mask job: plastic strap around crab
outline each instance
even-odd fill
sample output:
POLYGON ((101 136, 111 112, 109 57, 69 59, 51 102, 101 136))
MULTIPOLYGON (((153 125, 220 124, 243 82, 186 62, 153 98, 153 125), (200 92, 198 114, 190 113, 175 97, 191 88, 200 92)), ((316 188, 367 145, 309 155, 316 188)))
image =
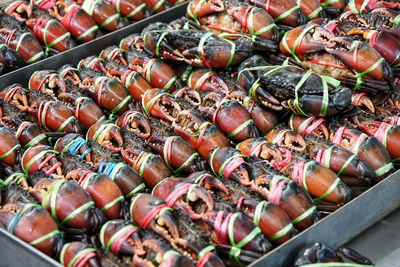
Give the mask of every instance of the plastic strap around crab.
POLYGON ((32 124, 31 122, 27 121, 23 121, 18 128, 15 134, 15 135, 19 140, 20 136, 25 129, 32 124))
MULTIPOLYGON (((163 31, 157 41, 156 46, 155 53, 158 58, 160 55, 159 51, 161 42, 162 42, 165 36, 166 35, 170 32, 168 31, 163 31)), ((159 2, 161 2, 160 0, 159 2)))
POLYGON ((153 58, 151 59, 146 63, 144 68, 143 73, 147 81, 150 83, 151 79, 151 69, 153 65, 157 59, 158 58, 153 58))
POLYGON ((212 254, 212 251, 216 250, 215 249, 215 247, 213 245, 209 245, 201 250, 198 254, 197 258, 198 262, 197 261, 196 267, 201 267, 205 266, 205 265, 208 261, 212 254))
MULTIPOLYGON (((101 134, 101 133, 106 132, 106 128, 110 128, 114 126, 119 127, 112 123, 104 123, 106 124, 102 124, 100 127, 95 133, 92 138, 95 142, 96 142, 96 141, 101 134)), ((86 138, 88 141, 88 136, 86 138)), ((90 128, 89 129, 90 131, 90 128)), ((89 131, 88 132, 89 134, 89 131)))
POLYGON ((151 9, 153 12, 156 12, 157 8, 158 10, 166 0, 160 0, 158 2, 157 0, 157 4, 151 9))
POLYGON ((47 42, 46 33, 48 30, 48 28, 53 21, 57 21, 53 19, 50 20, 48 20, 43 30, 43 41, 45 45, 45 46, 50 48, 57 44, 58 43, 69 37, 70 37, 71 33, 69 32, 67 32, 60 36, 54 40, 49 44, 47 42))
POLYGON ((173 209, 169 207, 165 204, 161 204, 161 205, 154 207, 151 211, 147 213, 143 219, 141 224, 138 226, 141 228, 147 227, 150 222, 155 218, 159 217, 165 210, 168 210, 173 211, 173 209))
MULTIPOLYGON (((68 215, 65 219, 61 221, 61 225, 63 225, 76 216, 81 212, 94 206, 94 202, 93 201, 89 201, 79 207, 68 215)), ((54 199, 54 204, 52 206, 52 213, 54 208, 55 211, 55 197, 54 199)))
POLYGON ((16 173, 14 173, 8 177, 5 181, 0 180, 0 184, 2 181, 4 185, 7 185, 11 183, 17 183, 17 184, 21 182, 21 180, 26 180, 28 177, 28 175, 18 172, 16 173))
POLYGON ((357 155, 358 153, 359 148, 364 140, 369 137, 366 134, 362 133, 354 144, 351 146, 350 151, 355 154, 357 155))
POLYGON ((148 160, 152 155, 153 154, 148 153, 150 154, 146 154, 142 164, 141 165, 139 170, 139 174, 142 178, 143 175, 143 172, 146 164, 148 160))
POLYGON ((314 10, 311 14, 307 16, 307 19, 311 20, 317 16, 322 10, 322 6, 320 6, 314 10))
POLYGON ((340 146, 341 145, 342 137, 342 136, 344 132, 347 128, 348 127, 342 126, 340 127, 339 127, 336 131, 332 141, 332 144, 340 146))
MULTIPOLYGON (((93 257, 96 257, 96 253, 95 255, 96 249, 92 248, 85 248, 77 253, 70 262, 67 267, 78 267, 82 266, 80 264, 83 264, 82 267, 87 261, 93 257), (82 262, 82 263, 79 262, 83 261, 82 262)), ((63 265, 65 266, 64 262, 63 265)))
MULTIPOLYGON (((130 13, 124 17, 124 18, 128 19, 132 17, 142 10, 146 5, 147 4, 143 3, 141 4, 137 7, 130 13)), ((120 0, 118 0, 119 3, 120 0)))
POLYGON ((129 94, 125 99, 120 102, 112 111, 111 109, 111 113, 114 114, 118 112, 127 102, 131 100, 131 96, 129 94))
POLYGON ((121 195, 105 205, 105 206, 101 208, 101 211, 104 212, 106 211, 113 206, 119 202, 123 200, 124 200, 124 196, 121 195))
MULTIPOLYGON (((101 104, 101 98, 102 88, 106 80, 110 79, 109 78, 105 76, 100 76, 95 79, 94 86, 97 87, 98 91, 97 98, 97 102, 100 107, 102 107, 101 104)), ((79 65, 80 65, 82 61, 78 64, 79 65)))
MULTIPOLYGON (((114 242, 118 239, 123 238, 125 241, 132 233, 137 232, 137 228, 130 224, 125 226, 112 235, 106 245, 104 241, 105 230, 107 226, 111 221, 110 221, 102 227, 100 234, 100 240, 102 244, 106 249, 106 250, 110 251, 112 247, 114 242)), ((115 254, 118 255, 118 253, 114 253, 119 251, 119 248, 114 248, 116 249, 111 251, 115 254)))
POLYGON ((361 97, 366 96, 366 93, 362 92, 361 93, 357 93, 353 94, 351 98, 352 100, 352 104, 357 105, 358 105, 359 101, 360 101, 361 97))
POLYGON ((109 177, 112 180, 114 180, 116 172, 125 164, 121 162, 119 163, 117 163, 101 161, 98 167, 98 173, 102 173, 109 177), (115 169, 115 173, 114 171, 115 169))
POLYGON ((23 1, 15 1, 5 8, 4 9, 5 12, 9 15, 10 15, 23 3, 25 2, 23 1))
POLYGON ((268 144, 268 141, 267 140, 263 140, 258 142, 254 144, 253 144, 249 151, 247 155, 248 157, 252 156, 256 156, 256 154, 259 154, 261 150, 261 146, 264 144, 268 144))
POLYGON ((202 87, 209 78, 216 74, 214 71, 209 71, 205 73, 199 78, 193 88, 191 77, 192 79, 193 72, 191 72, 188 78, 188 84, 187 82, 188 87, 189 87, 195 90, 196 91, 201 90, 202 87))
POLYGON ((129 193, 125 196, 126 199, 129 198, 141 190, 146 188, 145 184, 143 183, 142 183, 136 187, 129 193))
POLYGON ((376 267, 376 265, 368 265, 351 263, 337 262, 328 262, 324 263, 319 263, 305 264, 298 267, 376 267))
POLYGON ((272 23, 262 28, 256 32, 254 32, 253 18, 254 14, 254 10, 259 8, 253 7, 252 7, 249 13, 249 15, 246 19, 246 25, 248 32, 252 35, 253 35, 257 36, 274 28, 278 26, 274 23, 272 23))
POLYGON ((9 233, 14 234, 16 227, 20 218, 23 214, 29 210, 34 207, 40 207, 40 205, 31 203, 28 204, 27 203, 23 209, 21 209, 11 217, 6 225, 6 228, 9 233))
POLYGON ((73 120, 75 120, 75 117, 73 116, 71 116, 67 118, 60 126, 56 131, 57 132, 61 132, 68 124, 69 123, 73 120))
MULTIPOLYGON (((39 52, 27 60, 26 61, 27 64, 29 64, 38 59, 44 55, 44 52, 42 51, 40 52, 39 52)), ((15 52, 16 51, 18 52, 23 40, 27 35, 32 35, 28 32, 24 32, 20 37, 16 46, 15 52)))
POLYGON ((386 148, 387 146, 387 137, 389 130, 394 126, 389 124, 387 124, 389 123, 382 122, 380 126, 374 135, 386 148))
POLYGON ((22 89, 24 91, 26 90, 21 86, 16 86, 10 89, 9 90, 4 97, 4 101, 8 103, 10 102, 12 97, 13 97, 17 90, 22 89))
POLYGON ((396 16, 393 21, 392 28, 393 28, 397 27, 400 23, 400 14, 396 16))
POLYGON ((29 148, 34 146, 43 140, 47 139, 46 138, 46 135, 43 133, 39 135, 34 138, 23 147, 24 151, 25 150, 29 148))
POLYGON ((313 213, 316 209, 316 207, 314 204, 312 207, 307 210, 299 216, 291 221, 293 225, 303 220, 313 213))
MULTIPOLYGON (((307 71, 305 75, 304 75, 296 86, 295 89, 295 96, 294 105, 296 108, 297 113, 299 113, 305 116, 309 116, 300 108, 299 102, 298 91, 303 85, 312 73, 312 71, 307 71)), ((325 86, 327 86, 326 83, 323 82, 323 88, 324 92, 323 93, 325 99, 325 96, 327 89, 325 86)), ((321 106, 321 112, 324 105, 323 106, 324 101, 321 106)))
POLYGON ((201 18, 198 18, 197 16, 198 10, 199 10, 201 6, 206 0, 200 0, 197 4, 194 9, 194 11, 192 14, 191 7, 192 2, 188 4, 187 8, 187 12, 188 16, 192 18, 196 23, 196 24, 201 25, 201 18))
POLYGON ((278 22, 283 19, 290 15, 290 14, 294 12, 298 9, 300 8, 296 5, 294 6, 290 9, 286 11, 279 16, 274 19, 274 22, 278 22))
POLYGON ((272 236, 267 238, 269 241, 272 241, 280 238, 285 235, 294 228, 293 224, 291 223, 290 223, 283 228, 277 232, 272 236))
POLYGON ((56 179, 50 187, 49 189, 44 196, 41 203, 43 208, 47 210, 48 209, 49 201, 50 203, 50 212, 54 220, 58 223, 59 223, 59 221, 57 217, 55 206, 57 194, 61 187, 66 181, 67 180, 60 179, 56 179))
POLYGON ((321 2, 320 5, 322 7, 328 6, 335 3, 339 2, 339 0, 328 0, 324 2, 321 2))
POLYGON ((30 245, 34 246, 52 237, 56 235, 61 234, 61 233, 58 229, 56 230, 55 230, 29 243, 30 245))
POLYGON ((266 203, 267 205, 267 201, 263 200, 264 201, 259 202, 256 207, 254 212, 253 223, 258 226, 259 226, 259 223, 261 218, 261 214, 262 210, 265 205, 266 203))
POLYGON ((254 121, 251 119, 250 119, 248 120, 243 123, 230 133, 228 134, 227 135, 228 138, 231 138, 235 136, 251 123, 254 121))
MULTIPOLYGON (((283 191, 283 187, 287 182, 287 180, 286 179, 282 179, 278 181, 274 181, 274 183, 271 183, 269 187, 270 191, 268 197, 268 201, 275 203, 277 205, 281 204, 280 203, 281 196, 283 191)), ((275 176, 274 177, 275 179, 275 176)))
POLYGON ((6 158, 8 156, 15 150, 21 147, 21 145, 19 144, 14 145, 10 150, 9 150, 4 154, 1 156, 0 155, 0 160, 2 160, 6 158))
POLYGON ((295 163, 293 169, 292 178, 295 182, 296 181, 308 192, 307 184, 306 183, 307 171, 310 165, 314 163, 314 161, 309 161, 305 163, 304 161, 300 161, 300 162, 295 163))
POLYGON ((164 160, 168 167, 172 170, 174 174, 177 173, 179 173, 182 169, 186 168, 189 164, 195 157, 199 155, 197 152, 193 153, 182 165, 175 170, 174 170, 170 164, 171 160, 170 155, 171 157, 171 153, 172 143, 175 138, 175 136, 171 136, 173 137, 168 137, 165 143, 163 150, 163 156, 164 160))
POLYGON ((215 148, 210 157, 210 165, 213 172, 213 173, 219 177, 224 176, 226 180, 227 179, 228 179, 233 171, 238 167, 245 162, 240 154, 235 154, 224 161, 217 172, 214 169, 213 164, 213 160, 216 152, 220 148, 215 148))
POLYGON ((300 45, 305 35, 312 29, 319 26, 316 24, 312 24, 312 23, 304 29, 296 39, 295 41, 292 49, 290 49, 287 43, 286 38, 288 32, 286 32, 282 39, 282 43, 284 47, 293 57, 298 63, 301 63, 301 61, 297 56, 296 54, 297 46, 300 45))
POLYGON ((269 188, 270 186, 270 188, 275 186, 275 184, 283 180, 291 181, 290 180, 288 177, 280 175, 274 175, 271 181, 270 182, 269 188))
POLYGON ((160 98, 165 95, 172 97, 173 96, 166 91, 160 91, 145 105, 144 101, 145 99, 146 93, 150 92, 147 90, 142 97, 142 106, 147 114, 149 114, 151 111, 153 107, 160 98))
POLYGON ((162 89, 167 90, 168 90, 171 85, 177 80, 177 75, 176 75, 172 77, 166 84, 162 89))
MULTIPOLYGON (((79 137, 68 143, 66 147, 65 146, 61 152, 62 155, 68 148, 69 153, 73 155, 76 155, 81 147, 85 144, 87 144, 86 140, 80 137, 79 137)), ((86 151, 80 156, 80 159, 83 159, 86 154, 92 151, 89 147, 88 149, 84 150, 86 151)))
MULTIPOLYGON (((206 32, 201 38, 198 45, 198 53, 199 57, 201 57, 208 68, 212 68, 210 64, 207 61, 204 55, 204 47, 206 40, 214 34, 210 32, 206 32)), ((231 56, 232 58, 232 54, 231 52, 231 56)), ((226 40, 225 38, 224 40, 226 40)))
POLYGON ((391 162, 389 163, 388 163, 381 167, 376 170, 375 169, 375 174, 378 176, 380 176, 385 174, 394 168, 393 163, 391 162))
POLYGON ((211 123, 207 121, 205 122, 203 122, 198 129, 196 133, 197 134, 199 134, 199 136, 197 140, 194 148, 197 150, 198 150, 202 141, 204 135, 206 131, 206 130, 211 123))
MULTIPOLYGON (((178 198, 182 196, 183 194, 188 193, 188 191, 193 184, 187 183, 175 189, 166 197, 165 201, 168 207, 173 207, 178 198)), ((197 186, 196 184, 193 185, 197 186)))
POLYGON ((280 145, 282 143, 284 136, 286 133, 292 131, 289 129, 281 129, 275 136, 272 140, 271 143, 274 144, 280 145))
MULTIPOLYGON (((85 171, 81 176, 79 173, 79 171, 83 170, 81 168, 77 173, 76 178, 79 177, 80 177, 77 182, 80 186, 86 190, 89 185, 90 180, 98 173, 96 173, 90 170, 85 171)), ((74 179, 75 181, 75 178, 74 179)))
MULTIPOLYGON (((380 59, 373 64, 370 68, 363 72, 359 73, 358 72, 354 70, 355 73, 357 77, 357 80, 354 88, 352 89, 354 90, 358 90, 362 83, 362 80, 361 80, 364 75, 369 73, 373 71, 376 68, 382 63, 384 59, 381 57, 380 59)), ((355 55, 354 58, 356 58, 356 54, 353 55, 355 55)))
POLYGON ((26 151, 25 152, 21 161, 21 165, 26 174, 28 171, 32 164, 39 160, 39 159, 47 153, 51 153, 58 154, 58 152, 54 150, 50 149, 46 149, 41 151, 37 154, 26 164, 25 169, 23 166, 23 161, 26 151))
POLYGON ((396 115, 392 117, 389 124, 392 125, 397 126, 395 125, 400 125, 400 119, 399 121, 400 117, 397 115, 396 115))
POLYGON ((117 19, 120 18, 120 15, 117 13, 107 18, 100 26, 100 28, 104 28, 105 27, 112 22, 112 21, 117 19))
POLYGON ((321 200, 325 199, 327 197, 333 192, 335 188, 341 181, 339 177, 338 176, 335 180, 325 193, 321 196, 313 199, 314 203, 316 203, 321 200))
POLYGON ((75 38, 79 41, 84 38, 86 37, 93 32, 99 30, 99 27, 96 25, 93 26, 88 30, 80 35, 81 36, 79 36, 75 38))
POLYGON ((163 256, 160 264, 159 267, 168 267, 172 266, 173 261, 175 257, 180 255, 177 251, 173 250, 168 250, 163 256))
POLYGON ((319 163, 323 165, 324 167, 329 168, 330 164, 331 155, 333 148, 333 146, 331 146, 327 149, 320 149, 317 154, 315 160, 319 163))
POLYGON ((361 10, 357 10, 356 6, 355 5, 355 0, 350 0, 348 6, 349 4, 350 11, 356 14, 358 14, 362 13, 365 8, 370 0, 364 0, 364 1, 361 6, 360 9, 361 10))
POLYGON ((239 262, 238 257, 240 254, 240 249, 254 239, 261 231, 259 227, 257 226, 245 237, 238 243, 235 243, 234 236, 234 223, 236 219, 240 214, 239 212, 233 214, 228 223, 228 234, 230 242, 232 248, 229 254, 229 257, 231 260, 232 256, 235 260, 235 261, 239 262))
POLYGON ((213 124, 215 125, 216 123, 216 118, 217 114, 221 108, 224 103, 227 103, 231 101, 228 97, 225 97, 218 105, 214 113, 213 112, 212 123, 213 124))

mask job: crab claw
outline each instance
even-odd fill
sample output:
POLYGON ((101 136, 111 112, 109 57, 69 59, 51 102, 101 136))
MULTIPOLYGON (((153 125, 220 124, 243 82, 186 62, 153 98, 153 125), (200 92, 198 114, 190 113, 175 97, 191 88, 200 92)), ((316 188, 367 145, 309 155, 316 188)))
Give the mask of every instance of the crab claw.
POLYGON ((13 84, 3 89, 0 93, 0 97, 2 97, 6 102, 11 104, 15 107, 22 112, 24 112, 28 111, 29 107, 29 105, 25 89, 18 84, 13 84))
POLYGON ((188 87, 184 87, 184 88, 177 90, 176 90, 171 94, 176 98, 182 98, 186 100, 188 102, 195 107, 197 107, 201 104, 202 100, 200 94, 196 91, 188 87))
POLYGON ((320 27, 315 24, 309 23, 295 28, 287 32, 284 36, 280 44, 280 51, 287 55, 291 55, 292 51, 294 50, 295 55, 300 56, 309 53, 313 53, 317 52, 324 51, 327 45, 330 45, 329 40, 334 37, 332 32, 322 27, 320 27))
POLYGON ((107 120, 101 120, 90 127, 87 133, 86 139, 88 140, 91 138, 95 142, 100 144, 108 149, 113 152, 120 152, 124 144, 120 131, 119 127, 111 121, 107 120))
POLYGON ((264 10, 260 8, 252 7, 245 5, 242 6, 238 6, 232 7, 228 9, 228 14, 234 18, 241 24, 244 31, 252 34, 257 32, 261 30, 263 32, 256 36, 271 40, 276 43, 278 43, 280 38, 280 34, 274 22, 274 20, 270 14, 264 10), (251 21, 249 21, 250 17, 246 15, 249 13, 249 9, 253 10, 252 11, 251 21), (253 29, 251 29, 246 25, 251 24, 253 25, 253 29), (266 27, 271 27, 269 30, 265 31, 266 27))
POLYGON ((60 75, 62 78, 70 80, 74 85, 79 85, 81 81, 81 79, 78 74, 77 69, 70 64, 66 64, 62 66, 57 70, 60 75))
POLYGON ((173 207, 180 210, 187 215, 192 219, 201 219, 205 213, 214 209, 214 205, 212 197, 205 188, 196 185, 191 183, 187 180, 183 178, 170 178, 162 181, 156 185, 153 189, 152 194, 164 200, 169 207, 173 207))
POLYGON ((51 175, 55 178, 63 178, 63 173, 61 168, 62 164, 56 157, 55 152, 50 146, 44 145, 36 145, 26 150, 22 157, 21 165, 25 173, 32 174, 37 170, 38 170, 47 175, 51 175), (40 156, 37 160, 33 161, 34 158, 40 156))
POLYGON ((225 93, 229 92, 229 89, 225 82, 214 72, 209 70, 210 69, 198 69, 200 70, 193 71, 189 77, 187 81, 187 85, 197 91, 211 91, 225 93), (206 79, 205 81, 203 80, 206 79))
POLYGON ((54 146, 54 148, 57 152, 62 153, 66 149, 68 149, 69 153, 77 155, 81 158, 85 157, 84 158, 88 163, 92 162, 92 152, 87 143, 83 138, 82 136, 78 134, 77 134, 72 133, 68 134, 63 137, 59 138, 54 146), (75 149, 72 149, 76 146, 80 148, 76 151, 75 149))
POLYGON ((57 100, 57 96, 61 93, 66 93, 67 90, 66 85, 64 80, 56 71, 52 70, 41 70, 33 73, 30 78, 28 86, 30 87, 28 88, 40 91, 51 96, 57 100))
POLYGON ((167 91, 161 89, 153 88, 155 89, 150 89, 146 91, 142 98, 142 104, 145 111, 152 116, 156 117, 172 122, 176 119, 178 115, 181 111, 181 109, 179 105, 167 91))
POLYGON ((106 58, 117 62, 122 64, 126 66, 128 66, 128 64, 124 56, 123 52, 122 48, 121 50, 118 46, 110 46, 102 50, 99 56, 100 59, 106 59, 106 58))
POLYGON ((274 144, 276 144, 282 147, 290 149, 301 152, 304 152, 307 146, 305 141, 303 137, 299 133, 292 131, 287 128, 281 128, 277 127, 265 136, 266 139, 270 142, 274 144))
POLYGON ((374 114, 375 112, 375 106, 372 100, 364 93, 354 93, 352 96, 352 104, 353 104, 361 108, 362 110, 368 112, 366 113, 374 114))
POLYGON ((125 127, 131 132, 135 134, 139 137, 144 140, 149 138, 151 135, 151 130, 150 123, 148 119, 145 115, 138 111, 133 110, 129 110, 119 117, 117 121, 116 120, 116 125, 121 128, 125 127))
POLYGON ((199 0, 195 0, 190 2, 187 9, 187 17, 197 20, 202 17, 210 14, 215 13, 223 12, 225 9, 224 3, 220 0, 205 0, 207 1, 199 0))
POLYGON ((321 138, 328 139, 329 139, 329 131, 326 125, 325 119, 314 117, 306 117, 294 114, 290 117, 290 119, 288 123, 291 130, 296 132, 302 135, 304 134, 307 135, 314 135, 321 138))
POLYGON ((130 207, 130 214, 133 221, 141 228, 147 228, 154 232, 161 237, 172 243, 179 238, 179 233, 177 223, 174 218, 170 210, 167 206, 165 202, 157 197, 152 195, 142 193, 133 198, 130 207))
POLYGON ((195 172, 189 175, 186 179, 196 184, 205 188, 212 195, 217 195, 221 197, 225 197, 229 195, 230 194, 228 189, 224 182, 213 176, 207 172, 203 171, 201 172, 195 172))
POLYGON ((269 161, 275 160, 277 162, 282 162, 282 153, 278 146, 270 143, 263 137, 257 138, 251 138, 241 142, 236 147, 242 155, 246 155, 248 157, 254 156, 261 159, 269 161))
POLYGON ((393 72, 391 68, 385 60, 382 61, 382 57, 377 50, 369 46, 367 43, 356 41, 348 37, 334 37, 329 40, 330 45, 325 48, 326 51, 331 54, 338 58, 355 71, 359 73, 365 72, 369 70, 378 62, 381 62, 369 72, 365 74, 365 76, 373 79, 382 80, 391 80, 393 77, 393 72))
POLYGON ((31 18, 33 9, 33 5, 30 5, 29 2, 21 1, 13 1, 15 2, 11 2, 5 6, 4 7, 4 11, 8 14, 6 15, 11 15, 16 19, 21 22, 25 22, 28 18, 31 18))
POLYGON ((78 63, 77 67, 79 70, 83 67, 84 67, 95 70, 100 71, 106 74, 108 71, 107 69, 99 58, 95 56, 90 56, 83 59, 78 63))

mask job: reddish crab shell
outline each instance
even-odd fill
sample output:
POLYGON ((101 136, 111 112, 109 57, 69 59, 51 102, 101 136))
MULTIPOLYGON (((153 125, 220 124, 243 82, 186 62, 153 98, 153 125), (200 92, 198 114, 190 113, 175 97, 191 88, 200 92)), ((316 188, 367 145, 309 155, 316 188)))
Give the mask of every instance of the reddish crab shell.
POLYGON ((3 142, 1 142, 0 147, 0 161, 4 162, 10 166, 14 166, 18 163, 18 159, 17 159, 21 146, 18 140, 14 134, 6 127, 0 127, 0 137, 3 142))
POLYGON ((101 120, 91 126, 88 131, 86 136, 86 140, 92 139, 94 142, 98 143, 113 152, 119 152, 124 145, 122 137, 120 131, 119 127, 109 120, 101 120))
POLYGON ((47 145, 37 145, 27 149, 24 153, 22 157, 21 164, 22 169, 28 174, 33 174, 37 169, 47 175, 59 176, 58 177, 62 176, 62 168, 61 170, 62 163, 57 160, 56 155, 59 153, 51 147, 47 145))
POLYGON ((63 246, 60 257, 60 262, 65 266, 82 266, 95 267, 100 266, 96 254, 96 249, 92 248, 87 244, 77 241, 73 241, 75 242, 67 243, 63 246))

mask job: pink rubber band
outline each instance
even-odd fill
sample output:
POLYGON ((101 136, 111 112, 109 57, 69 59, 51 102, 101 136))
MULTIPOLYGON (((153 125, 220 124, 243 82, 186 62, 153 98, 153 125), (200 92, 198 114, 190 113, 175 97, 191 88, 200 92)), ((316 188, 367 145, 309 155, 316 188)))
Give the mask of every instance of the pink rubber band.
POLYGON ((192 185, 193 184, 188 183, 186 184, 185 184, 172 191, 165 200, 166 203, 168 207, 172 207, 175 203, 179 197, 180 197, 187 192, 192 185))
POLYGON ((119 255, 119 252, 123 242, 125 242, 130 236, 132 234, 135 232, 137 232, 137 229, 135 228, 129 228, 129 229, 119 236, 115 241, 111 243, 110 249, 115 255, 119 255))
POLYGON ((61 19, 61 23, 69 32, 70 28, 70 24, 73 16, 79 9, 79 7, 78 6, 74 6, 68 10, 67 14, 65 14, 63 18, 61 19))
POLYGON ((332 141, 333 144, 336 145, 340 146, 342 140, 342 136, 344 132, 347 128, 348 127, 342 126, 336 131, 336 132, 332 141))
POLYGON ((222 175, 227 179, 228 179, 234 170, 244 163, 245 163, 244 159, 242 157, 238 156, 238 157, 233 158, 225 167, 222 172, 222 175))
POLYGON ((247 197, 240 197, 242 198, 238 198, 240 199, 238 200, 236 208, 239 209, 241 209, 241 207, 243 203, 243 201, 247 199, 247 197))
POLYGON ((380 142, 382 142, 385 136, 384 136, 385 134, 385 130, 386 132, 387 127, 391 126, 391 125, 385 122, 382 122, 380 125, 380 126, 377 131, 374 135, 380 142))
POLYGON ((301 162, 298 162, 293 165, 293 169, 291 177, 293 181, 295 181, 299 183, 302 188, 303 186, 303 175, 305 162, 303 161, 299 161, 301 162))
POLYGON ((283 190, 283 186, 289 181, 285 180, 282 180, 277 183, 273 183, 272 187, 270 188, 270 192, 268 196, 268 201, 271 202, 276 203, 274 204, 279 205, 283 190))
POLYGON ((149 212, 146 215, 143 219, 142 223, 138 226, 141 228, 149 226, 148 225, 157 215, 163 208, 167 207, 167 205, 166 204, 162 204, 160 205, 155 207, 149 212))
POLYGON ((273 160, 269 163, 276 169, 281 169, 283 167, 287 166, 292 159, 292 154, 290 150, 282 147, 280 147, 279 150, 284 153, 284 160, 278 162, 274 160, 273 160))

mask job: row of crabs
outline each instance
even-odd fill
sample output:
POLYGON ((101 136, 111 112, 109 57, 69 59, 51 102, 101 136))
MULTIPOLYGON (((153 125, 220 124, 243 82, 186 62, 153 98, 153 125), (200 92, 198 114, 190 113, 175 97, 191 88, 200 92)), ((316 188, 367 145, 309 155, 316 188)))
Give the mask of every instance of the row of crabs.
MULTIPOLYGON (((149 227, 170 242, 175 249, 202 265, 214 253, 201 253, 211 242, 202 243, 196 251, 192 242, 175 241, 195 226, 185 227, 177 234, 171 234, 173 223, 169 224, 163 219, 153 218, 167 213, 166 205, 178 209, 197 222, 203 231, 209 232, 221 258, 248 263, 259 257, 270 248, 266 240, 260 232, 279 244, 295 234, 294 228, 305 229, 316 220, 316 212, 313 202, 301 185, 313 196, 321 209, 336 209, 328 202, 340 204, 350 200, 350 189, 336 176, 335 171, 350 185, 365 188, 394 171, 390 156, 384 146, 374 137, 368 137, 337 120, 331 120, 327 128, 322 119, 290 116, 289 125, 298 131, 331 138, 335 145, 320 138, 301 136, 281 125, 275 128, 278 121, 277 114, 260 106, 275 107, 261 100, 257 103, 246 96, 245 88, 250 84, 250 97, 273 100, 277 92, 263 89, 262 84, 290 96, 301 78, 305 76, 300 92, 306 98, 292 100, 305 112, 320 114, 322 103, 315 109, 306 97, 316 97, 319 93, 303 87, 329 86, 330 90, 349 91, 344 87, 337 89, 334 81, 328 81, 315 74, 309 74, 295 66, 271 66, 258 56, 244 60, 238 70, 239 84, 227 71, 194 70, 181 63, 173 68, 165 61, 148 55, 142 50, 151 51, 166 58, 185 55, 186 63, 199 64, 200 60, 210 65, 209 47, 225 47, 227 42, 213 35, 191 30, 154 31, 154 27, 166 27, 157 23, 144 30, 143 37, 132 35, 121 41, 121 47, 107 47, 99 57, 87 57, 75 68, 64 66, 58 71, 39 71, 32 75, 28 91, 17 85, 10 86, 2 92, 4 99, 37 119, 37 124, 50 132, 45 134, 33 124, 5 118, 4 134, 10 139, 10 127, 15 131, 20 140, 4 144, 3 163, 16 167, 18 143, 28 149, 22 158, 22 166, 32 180, 23 185, 60 221, 69 226, 65 231, 68 235, 81 234, 76 228, 92 233, 87 226, 74 227, 69 225, 82 210, 97 207, 110 219, 120 212, 110 209, 122 203, 121 194, 103 193, 102 182, 118 191, 109 179, 97 177, 98 184, 89 188, 95 175, 89 171, 105 172, 110 176, 120 173, 122 166, 132 174, 122 176, 130 181, 118 187, 128 198, 143 189, 142 182, 159 197, 164 199, 166 203, 146 204, 147 196, 131 216, 138 225, 149 227), (69 213, 57 216, 57 197, 64 181, 60 178, 74 178, 86 188, 95 203, 66 201, 67 206, 74 204, 69 213), (78 155, 92 164, 87 165, 73 157, 62 157, 60 163, 47 145, 47 137, 61 137, 55 131, 83 133, 89 128, 86 141, 81 137, 74 135, 63 136, 55 145, 55 150, 78 155), (179 171, 188 174, 195 171, 211 169, 217 176, 233 179, 220 181, 209 175, 198 180, 195 173, 192 181, 173 178, 164 180, 179 171), (260 78, 257 82, 249 69, 262 63, 266 66, 259 71, 272 71, 268 75, 258 74, 260 78), (35 169, 60 180, 33 180, 35 169), (114 152, 120 152, 127 164, 109 164, 123 161, 116 153, 106 158, 107 153, 97 143, 114 152), (120 116, 116 122, 100 119, 109 113, 120 116), (273 170, 272 166, 296 181, 286 180, 282 174, 273 170), (26 137, 28 126, 35 128, 33 135, 26 137), (178 45, 184 43, 182 54, 171 44, 178 45), (152 155, 147 146, 162 156, 152 155), (231 147, 227 136, 238 146, 231 147), (292 150, 309 153, 307 157, 292 150), (174 137, 171 125, 179 136, 174 137), (28 147, 41 143, 46 146, 28 147), (137 109, 128 111, 135 103, 137 109), (143 179, 136 183, 132 177, 143 179), (281 215, 266 216, 270 212, 281 215), (182 89, 183 81, 189 86, 182 89), (242 209, 242 213, 235 213, 236 209, 242 209), (233 232, 234 227, 242 231, 233 232), (246 226, 236 225, 239 221, 246 226), (258 229, 251 220, 258 223, 258 229), (350 148, 351 152, 340 147, 350 148)), ((252 40, 245 38, 236 40, 238 51, 251 54, 252 40)), ((96 210, 87 222, 97 226, 102 224, 102 213, 96 210)), ((17 214, 7 226, 12 233, 24 211, 17 214)), ((75 259, 87 260, 95 255, 86 251, 75 259)), ((388 127, 384 132, 385 140, 396 127, 388 127)), ((327 104, 325 108, 334 114, 336 106, 327 104)), ((280 106, 279 100, 274 109, 288 108, 291 104, 280 106)), ((236 56, 235 52, 227 62, 233 65, 236 56)), ((175 210, 178 220, 184 220, 182 214, 175 210)), ((8 211, 15 212, 19 209, 12 205, 8 211)), ((37 245, 38 240, 28 240, 32 244, 37 245)), ((108 245, 112 246, 117 236, 108 245)))
POLYGON ((54 1, 40 0, 31 1, 19 0, 13 0, 1 7, 0 16, 1 63, 0 74, 19 68, 26 64, 34 63, 46 57, 70 49, 80 43, 91 41, 107 32, 115 31, 133 22, 138 21, 167 9, 182 2, 178 0, 161 1, 147 0, 101 0, 97 1, 65 0, 54 1))

